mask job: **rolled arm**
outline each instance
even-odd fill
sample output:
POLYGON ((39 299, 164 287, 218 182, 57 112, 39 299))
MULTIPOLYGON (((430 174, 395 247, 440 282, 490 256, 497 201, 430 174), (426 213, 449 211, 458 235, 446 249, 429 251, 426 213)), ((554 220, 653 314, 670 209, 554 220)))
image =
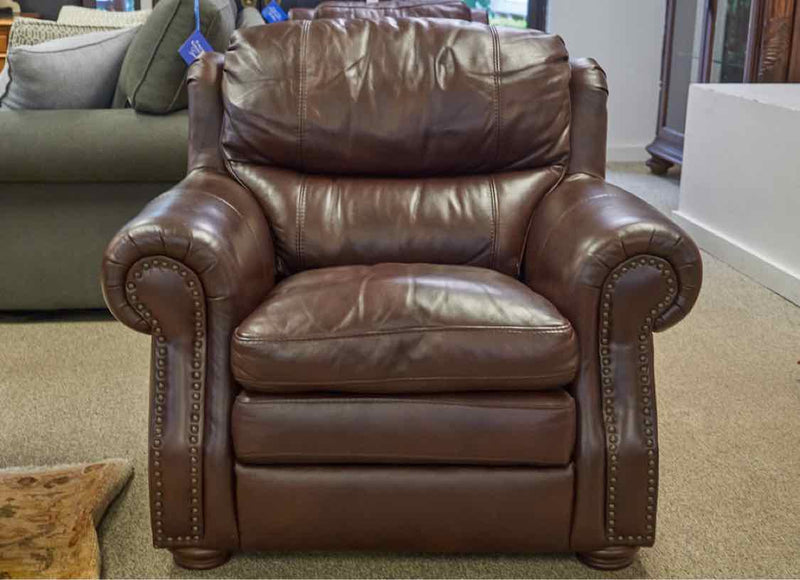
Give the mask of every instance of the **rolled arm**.
POLYGON ((596 177, 584 174, 576 174, 567 178, 537 209, 532 221, 525 259, 525 278, 531 287, 554 301, 566 313, 575 304, 569 296, 583 287, 599 289, 614 268, 634 256, 656 256, 668 262, 677 277, 677 292, 673 300, 654 321, 654 331, 663 330, 675 324, 688 314, 698 297, 702 279, 702 261, 696 245, 679 227, 654 208, 639 198, 596 177))
POLYGON ((131 303, 126 288, 126 278, 135 263, 147 257, 165 256, 178 261, 199 275, 207 300, 230 301, 236 312, 248 314, 273 284, 274 275, 272 243, 266 219, 259 205, 250 193, 228 176, 208 170, 199 170, 191 173, 172 189, 149 204, 112 239, 103 260, 102 287, 108 307, 117 319, 137 331, 152 334, 151 325, 131 303))
POLYGON ((156 547, 238 549, 229 417, 237 389, 230 370, 230 339, 235 327, 264 297, 274 284, 273 249, 267 221, 257 201, 246 189, 226 175, 207 169, 195 169, 178 185, 149 204, 111 240, 103 260, 102 285, 106 302, 117 319, 135 330, 152 335, 149 438, 149 475, 152 534, 156 547))
POLYGON ((587 551, 618 545, 650 545, 654 542, 657 498, 658 449, 652 332, 672 326, 688 314, 698 297, 702 275, 701 257, 693 241, 673 223, 647 203, 597 177, 584 174, 571 175, 544 199, 532 218, 524 265, 524 279, 531 288, 551 300, 574 325, 580 341, 581 363, 571 391, 577 403, 579 428, 575 454, 576 490, 571 541, 574 550, 587 551))

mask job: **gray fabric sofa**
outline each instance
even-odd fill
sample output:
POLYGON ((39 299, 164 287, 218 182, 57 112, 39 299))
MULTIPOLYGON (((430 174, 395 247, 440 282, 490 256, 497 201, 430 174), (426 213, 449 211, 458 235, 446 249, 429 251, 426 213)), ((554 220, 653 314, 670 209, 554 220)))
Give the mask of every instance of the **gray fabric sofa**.
POLYGON ((41 310, 79 308, 105 308, 99 284, 99 272, 103 251, 109 239, 149 201, 185 176, 188 133, 187 115, 184 111, 165 116, 141 115, 129 109, 77 111, 7 111, 0 113, 0 218, 0 310, 41 310))
MULTIPOLYGON (((185 176, 187 160, 188 119, 186 110, 162 116, 140 114, 131 109, 102 109, 98 110, 0 111, 0 248, 0 311, 105 308, 98 279, 103 252, 112 236, 149 201, 167 190, 185 176)), ((237 27, 244 27, 264 23, 259 14, 253 8, 240 11, 237 27)))

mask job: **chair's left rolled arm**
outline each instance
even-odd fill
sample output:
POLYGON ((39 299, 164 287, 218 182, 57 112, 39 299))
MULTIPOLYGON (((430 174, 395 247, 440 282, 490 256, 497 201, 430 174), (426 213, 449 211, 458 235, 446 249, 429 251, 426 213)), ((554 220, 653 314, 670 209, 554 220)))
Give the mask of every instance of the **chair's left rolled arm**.
POLYGON ((230 411, 237 389, 230 372, 230 338, 236 326, 264 297, 274 283, 273 249, 267 219, 252 194, 228 176, 208 169, 196 169, 171 190, 152 201, 112 239, 106 251, 102 269, 102 283, 105 299, 114 316, 132 329, 152 335, 149 443, 149 474, 152 530, 155 546, 174 549, 198 548, 233 549, 238 547, 230 435, 230 411))

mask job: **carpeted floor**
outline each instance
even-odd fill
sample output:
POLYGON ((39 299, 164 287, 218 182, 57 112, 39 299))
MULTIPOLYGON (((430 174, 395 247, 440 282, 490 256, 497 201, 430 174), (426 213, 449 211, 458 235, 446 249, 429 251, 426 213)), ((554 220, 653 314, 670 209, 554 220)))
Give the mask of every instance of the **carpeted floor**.
MULTIPOLYGON (((695 311, 679 326, 656 337, 656 369, 662 457, 657 546, 643 551, 636 565, 611 577, 800 577, 800 309, 705 254, 705 285, 695 311)), ((59 464, 119 456, 133 458, 137 474, 102 522, 100 537, 106 577, 602 577, 568 556, 442 556, 365 554, 273 554, 238 556, 225 566, 208 573, 190 573, 174 567, 168 553, 151 548, 145 478, 148 362, 148 338, 128 330, 101 314, 68 315, 25 320, 0 318, 0 465, 59 464)), ((642 167, 622 166, 610 171, 610 179, 644 197, 665 211, 677 202, 677 177, 653 178, 642 167)))

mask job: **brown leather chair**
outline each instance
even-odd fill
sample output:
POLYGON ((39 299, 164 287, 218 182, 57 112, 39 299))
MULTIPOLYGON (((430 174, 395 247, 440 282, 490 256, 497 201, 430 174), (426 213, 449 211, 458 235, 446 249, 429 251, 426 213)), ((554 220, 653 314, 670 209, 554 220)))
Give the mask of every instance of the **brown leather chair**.
POLYGON ((150 204, 110 242, 103 265, 104 295, 113 314, 132 329, 152 335, 149 481, 154 544, 172 550, 177 564, 192 568, 214 567, 236 550, 404 550, 440 552, 578 552, 587 564, 607 569, 629 565, 639 547, 652 545, 655 537, 658 457, 652 333, 674 325, 692 309, 701 285, 701 260, 695 245, 677 226, 640 199, 604 181, 607 89, 603 72, 592 60, 572 61, 558 36, 447 20, 316 20, 286 22, 237 32, 227 53, 203 56, 190 70, 190 172, 183 182, 150 204))

